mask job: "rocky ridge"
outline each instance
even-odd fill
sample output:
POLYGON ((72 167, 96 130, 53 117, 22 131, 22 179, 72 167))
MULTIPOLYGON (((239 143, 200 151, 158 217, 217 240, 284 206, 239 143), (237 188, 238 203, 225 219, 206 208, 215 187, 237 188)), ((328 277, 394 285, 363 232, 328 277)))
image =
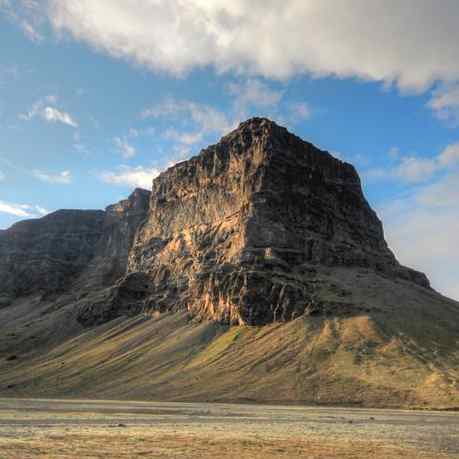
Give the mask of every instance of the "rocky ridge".
POLYGON ((137 190, 126 200, 102 211, 60 211, 41 219, 19 223, 0 235, 0 283, 3 287, 2 302, 6 304, 15 298, 38 291, 45 295, 65 293, 75 296, 79 322, 89 325, 105 322, 121 315, 132 315, 140 312, 188 310, 194 317, 232 324, 262 325, 277 321, 288 321, 302 315, 335 315, 352 314, 370 307, 352 301, 352 290, 341 288, 320 273, 326 267, 358 267, 388 278, 429 289, 429 282, 424 275, 399 264, 385 242, 381 223, 363 196, 359 177, 353 166, 334 158, 267 119, 255 118, 243 123, 234 131, 193 158, 169 168, 153 181, 152 191, 137 190))

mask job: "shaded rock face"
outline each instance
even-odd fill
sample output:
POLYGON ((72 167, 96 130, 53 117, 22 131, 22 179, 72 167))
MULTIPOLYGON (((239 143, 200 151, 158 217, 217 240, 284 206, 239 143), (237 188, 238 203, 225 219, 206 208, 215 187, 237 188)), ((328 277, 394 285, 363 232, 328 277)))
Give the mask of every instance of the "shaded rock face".
POLYGON ((342 290, 318 273, 325 267, 360 267, 394 279, 401 279, 429 288, 429 282, 424 275, 399 265, 385 242, 381 223, 363 196, 359 178, 353 166, 336 159, 266 119, 254 118, 242 124, 218 143, 204 150, 197 156, 168 169, 153 181, 152 192, 137 189, 128 199, 101 211, 63 211, 35 221, 21 223, 0 234, 0 282, 14 295, 26 294, 36 288, 56 290, 67 289, 77 297, 78 320, 85 325, 98 324, 122 315, 151 311, 189 310, 193 316, 225 323, 257 325, 278 321, 287 321, 304 314, 351 314, 348 298, 353 292, 342 290))
POLYGON ((89 289, 111 286, 127 273, 128 256, 139 225, 147 218, 150 196, 150 191, 137 189, 127 199, 106 208, 102 228, 102 233, 95 247, 94 255, 78 283, 78 288, 89 289))
POLYGON ((6 305, 16 297, 39 292, 46 296, 71 291, 87 293, 111 285, 126 273, 128 253, 140 221, 146 217, 149 201, 150 192, 138 189, 127 199, 102 211, 68 210, 58 211, 42 218, 20 222, 0 234, 0 305, 6 305))
POLYGON ((196 157, 172 167, 154 180, 148 218, 139 230, 129 258, 129 272, 144 272, 152 283, 154 293, 144 302, 145 306, 160 310, 185 307, 195 315, 227 323, 263 324, 278 320, 290 320, 306 312, 327 309, 327 302, 318 290, 315 266, 357 266, 378 271, 383 275, 409 280, 425 287, 430 285, 424 275, 400 266, 385 242, 381 223, 364 198, 358 176, 353 166, 336 159, 266 119, 252 119, 196 157))
POLYGON ((104 211, 76 211, 70 210, 56 212, 40 219, 19 222, 0 234, 0 284, 3 298, 22 296, 36 291, 51 292, 59 292, 67 288, 75 278, 83 272, 86 268, 94 253, 95 248, 101 236, 104 218, 104 211))

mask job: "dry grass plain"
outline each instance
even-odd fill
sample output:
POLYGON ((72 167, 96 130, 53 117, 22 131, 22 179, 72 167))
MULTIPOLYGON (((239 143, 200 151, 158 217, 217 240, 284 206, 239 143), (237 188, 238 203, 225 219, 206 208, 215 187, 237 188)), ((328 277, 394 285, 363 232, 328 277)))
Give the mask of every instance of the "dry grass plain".
POLYGON ((451 412, 440 412, 282 406, 190 403, 29 400, 0 399, 0 459, 56 458, 201 458, 308 458, 312 459, 349 458, 403 459, 425 458, 459 458, 459 414, 451 412))

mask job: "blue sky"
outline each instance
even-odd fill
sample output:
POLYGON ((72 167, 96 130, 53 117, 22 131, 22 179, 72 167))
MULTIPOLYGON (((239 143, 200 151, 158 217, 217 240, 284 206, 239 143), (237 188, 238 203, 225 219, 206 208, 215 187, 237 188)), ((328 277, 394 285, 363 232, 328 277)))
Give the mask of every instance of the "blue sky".
POLYGON ((138 0, 0 0, 0 229, 22 219, 36 217, 60 208, 102 208, 127 196, 135 186, 149 187, 152 178, 167 166, 191 156, 252 115, 267 116, 287 126, 291 131, 357 166, 369 201, 384 221, 388 242, 402 262, 427 272, 437 290, 459 299, 459 35, 454 18, 459 16, 458 2, 445 0, 439 10, 431 0, 385 2, 350 0, 342 6, 327 0, 286 0, 281 10, 275 0, 236 0, 230 5, 222 0, 138 0))

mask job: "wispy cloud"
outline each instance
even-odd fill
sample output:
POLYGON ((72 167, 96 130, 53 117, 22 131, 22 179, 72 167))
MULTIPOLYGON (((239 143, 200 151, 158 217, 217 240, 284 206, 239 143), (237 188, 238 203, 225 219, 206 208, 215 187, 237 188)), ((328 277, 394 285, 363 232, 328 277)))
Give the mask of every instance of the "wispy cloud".
POLYGON ((91 153, 90 152, 86 145, 82 142, 81 135, 79 130, 75 130, 73 134, 73 148, 80 153, 85 155, 89 155, 91 153))
POLYGON ((234 79, 224 86, 224 91, 230 99, 229 109, 225 110, 211 105, 185 99, 178 99, 169 97, 144 109, 140 115, 142 119, 150 119, 170 124, 160 131, 159 135, 171 142, 170 154, 170 163, 174 163, 189 156, 194 148, 203 146, 215 142, 218 138, 236 128, 240 122, 252 116, 265 116, 270 117, 280 122, 294 125, 311 117, 312 110, 306 101, 284 101, 286 90, 278 87, 281 85, 252 77, 234 79))
POLYGON ((169 128, 164 131, 163 135, 166 139, 175 141, 181 144, 186 145, 193 145, 203 140, 204 134, 206 132, 202 129, 194 132, 183 132, 177 129, 173 128, 169 128))
POLYGON ((111 171, 105 171, 99 174, 100 179, 105 182, 113 185, 131 187, 133 188, 138 187, 147 189, 151 189, 152 185, 152 180, 160 174, 160 170, 156 168, 151 168, 140 166, 136 167, 120 166, 117 170, 111 171))
POLYGON ((27 113, 18 115, 20 119, 27 121, 37 117, 47 122, 56 123, 61 123, 76 128, 78 127, 78 122, 68 113, 57 108, 56 109, 57 100, 56 96, 51 95, 37 101, 27 113))
POLYGON ((44 216, 50 213, 50 211, 45 208, 38 205, 35 205, 34 208, 37 213, 41 216, 44 216))
POLYGON ((158 120, 174 122, 177 126, 182 125, 186 126, 181 128, 173 127, 166 128, 162 134, 163 138, 172 142, 171 152, 172 154, 169 158, 169 162, 172 163, 185 159, 191 152, 192 147, 205 142, 210 142, 215 140, 214 136, 220 136, 228 132, 238 124, 229 118, 226 113, 214 107, 205 104, 201 104, 187 100, 177 100, 172 98, 168 98, 161 102, 151 106, 143 111, 141 115, 142 119, 152 118, 158 120))
POLYGON ((310 106, 307 102, 295 102, 288 105, 288 115, 291 120, 295 123, 297 123, 305 120, 309 120, 312 116, 312 110, 310 106))
POLYGON ((136 149, 128 142, 127 138, 114 137, 114 141, 115 145, 119 151, 120 151, 123 158, 128 159, 134 157, 136 154, 136 149))
POLYGON ((7 167, 25 176, 32 177, 46 183, 52 183, 66 185, 72 183, 73 178, 70 170, 66 170, 56 173, 52 173, 45 171, 37 169, 33 169, 31 170, 27 168, 19 166, 13 162, 5 158, 0 157, 0 162, 4 164, 7 167))
POLYGON ((4 12, 9 20, 16 24, 20 27, 27 38, 34 42, 41 42, 44 38, 39 29, 45 18, 42 1, 34 0, 0 0, 0 13, 4 12))
POLYGON ((19 217, 28 217, 32 215, 28 212, 28 210, 29 206, 6 202, 4 201, 0 201, 0 212, 5 213, 19 217))
POLYGON ((441 85, 433 91, 432 96, 428 104, 428 105, 434 112, 437 118, 445 121, 449 123, 453 126, 459 126, 459 83, 455 83, 445 84, 441 85))
POLYGON ((246 117, 247 110, 251 107, 261 108, 263 109, 275 107, 279 104, 284 94, 284 90, 276 90, 266 83, 258 79, 250 78, 244 81, 232 82, 227 85, 227 89, 229 93, 234 99, 234 106, 236 114, 240 118, 246 117))
POLYGON ((50 173, 39 170, 33 170, 33 176, 39 180, 43 182, 55 184, 67 185, 72 182, 72 176, 70 170, 65 170, 59 173, 55 174, 50 173))
POLYGON ((25 35, 32 41, 36 42, 40 42, 43 40, 43 36, 38 31, 34 25, 26 20, 20 20, 19 23, 25 35))
POLYGON ((43 207, 36 205, 20 204, 8 202, 0 200, 0 212, 15 216, 17 217, 28 218, 46 215, 50 212, 43 207))
POLYGON ((184 116, 188 117, 195 123, 205 132, 214 132, 223 133, 231 128, 232 124, 227 117, 225 113, 211 106, 187 100, 179 100, 172 98, 168 98, 160 103, 153 105, 142 112, 141 116, 144 118, 162 118, 177 119, 184 116))
POLYGON ((3 171, 0 170, 0 182, 5 180, 6 178, 6 176, 3 171))
POLYGON ((391 149, 389 155, 396 163, 391 167, 381 167, 370 169, 365 173, 366 177, 371 180, 397 180, 413 184, 425 182, 431 179, 436 173, 445 172, 449 169, 459 165, 459 143, 455 143, 446 147, 441 153, 436 156, 430 157, 423 157, 412 155, 403 155, 397 150, 391 149))
POLYGON ((71 115, 65 112, 59 110, 53 107, 45 107, 40 115, 48 122, 57 122, 68 125, 74 127, 78 127, 78 123, 73 119, 71 115))

